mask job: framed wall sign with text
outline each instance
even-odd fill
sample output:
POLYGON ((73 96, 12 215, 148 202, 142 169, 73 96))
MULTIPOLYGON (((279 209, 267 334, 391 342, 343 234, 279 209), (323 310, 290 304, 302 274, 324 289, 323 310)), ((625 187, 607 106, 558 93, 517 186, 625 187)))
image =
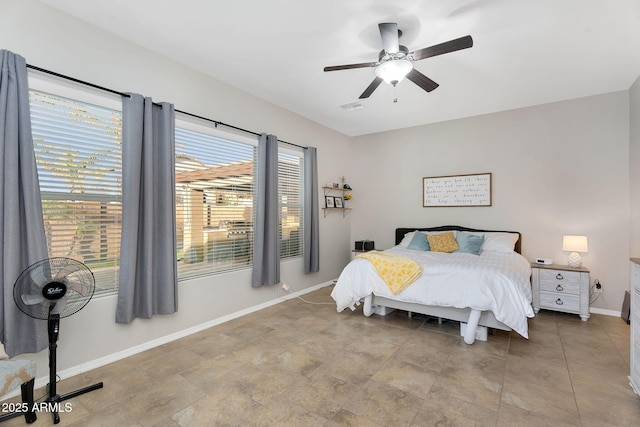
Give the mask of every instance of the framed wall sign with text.
POLYGON ((423 207, 454 207, 491 206, 492 202, 491 197, 491 173, 430 177, 423 177, 423 207))

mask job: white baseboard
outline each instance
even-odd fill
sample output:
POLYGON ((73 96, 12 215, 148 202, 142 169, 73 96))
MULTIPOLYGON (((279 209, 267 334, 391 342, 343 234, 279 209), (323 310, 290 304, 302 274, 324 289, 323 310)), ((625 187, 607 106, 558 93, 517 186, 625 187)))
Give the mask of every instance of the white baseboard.
POLYGON ((590 307, 589 310, 590 313, 599 314, 604 315, 617 317, 621 317, 621 311, 609 310, 608 310, 597 308, 590 307))
MULTIPOLYGON (((141 344, 97 359, 68 368, 58 372, 58 376, 63 379, 69 378, 74 376, 100 367, 134 355, 153 348, 176 340, 243 316, 269 307, 290 299, 296 298, 300 296, 333 284, 336 281, 332 280, 298 291, 285 294, 267 302, 238 311, 203 323, 141 344)), ((48 373, 44 376, 36 378, 35 385, 35 389, 46 386, 49 382, 49 377, 48 373)), ((21 394, 19 388, 3 396, 4 400, 21 394)))

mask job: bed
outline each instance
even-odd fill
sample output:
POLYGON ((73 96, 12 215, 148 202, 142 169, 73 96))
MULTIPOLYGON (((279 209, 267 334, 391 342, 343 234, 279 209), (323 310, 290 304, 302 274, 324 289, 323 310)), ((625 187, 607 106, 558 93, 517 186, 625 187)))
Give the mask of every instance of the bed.
POLYGON ((464 325, 464 342, 471 345, 475 340, 478 326, 516 332, 528 339, 528 318, 534 317, 531 301, 530 264, 521 254, 521 235, 517 232, 476 229, 452 225, 446 226, 422 228, 410 227, 396 229, 395 246, 383 252, 415 260, 422 268, 422 273, 406 288, 396 295, 392 292, 369 260, 357 257, 348 264, 341 273, 331 294, 336 303, 338 312, 348 308, 353 309, 363 301, 363 314, 370 317, 375 308, 385 307, 457 321, 464 325), (415 249, 410 242, 417 232, 430 236, 452 231, 456 239, 461 241, 461 251, 464 238, 471 236, 482 236, 482 246, 473 253, 459 251, 448 253, 415 249))

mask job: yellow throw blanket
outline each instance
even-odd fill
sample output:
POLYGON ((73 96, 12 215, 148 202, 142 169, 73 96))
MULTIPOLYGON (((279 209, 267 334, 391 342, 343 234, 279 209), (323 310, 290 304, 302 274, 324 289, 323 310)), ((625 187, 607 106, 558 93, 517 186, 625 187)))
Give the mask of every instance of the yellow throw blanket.
POLYGON ((379 251, 370 251, 365 253, 360 254, 355 258, 363 258, 368 259, 394 295, 398 295, 418 278, 422 273, 422 268, 418 263, 407 257, 379 251))

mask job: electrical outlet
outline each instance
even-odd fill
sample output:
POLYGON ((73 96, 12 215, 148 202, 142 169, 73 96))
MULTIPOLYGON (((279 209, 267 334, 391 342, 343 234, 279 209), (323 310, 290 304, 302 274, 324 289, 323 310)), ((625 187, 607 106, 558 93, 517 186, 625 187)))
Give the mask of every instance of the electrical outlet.
POLYGON ((286 292, 290 292, 291 289, 290 289, 289 285, 288 285, 284 282, 282 282, 282 289, 286 292))
POLYGON ((594 280, 594 284, 595 290, 594 288, 595 293, 602 294, 603 292, 602 286, 598 279, 596 279, 594 280))

